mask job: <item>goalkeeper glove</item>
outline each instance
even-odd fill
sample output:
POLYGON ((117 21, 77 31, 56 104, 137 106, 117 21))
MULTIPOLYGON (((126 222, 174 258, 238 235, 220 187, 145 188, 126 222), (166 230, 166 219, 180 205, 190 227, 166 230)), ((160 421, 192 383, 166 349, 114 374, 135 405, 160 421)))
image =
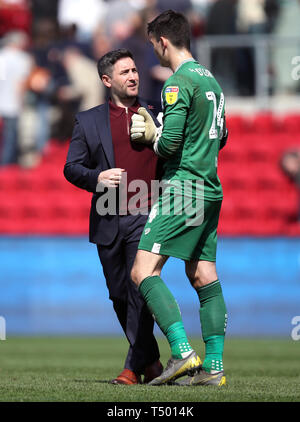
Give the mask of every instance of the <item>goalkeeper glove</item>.
POLYGON ((132 117, 132 123, 130 131, 131 135, 131 140, 137 142, 141 143, 150 144, 154 143, 158 135, 161 131, 156 126, 151 116, 148 112, 143 106, 138 109, 138 114, 134 114, 132 117))
POLYGON ((223 134, 223 136, 220 141, 220 147, 219 149, 221 150, 226 145, 228 137, 228 131, 226 128, 223 134))
POLYGON ((228 137, 228 129, 226 127, 226 117, 224 113, 223 127, 222 136, 220 140, 220 148, 219 148, 220 150, 226 145, 228 137))

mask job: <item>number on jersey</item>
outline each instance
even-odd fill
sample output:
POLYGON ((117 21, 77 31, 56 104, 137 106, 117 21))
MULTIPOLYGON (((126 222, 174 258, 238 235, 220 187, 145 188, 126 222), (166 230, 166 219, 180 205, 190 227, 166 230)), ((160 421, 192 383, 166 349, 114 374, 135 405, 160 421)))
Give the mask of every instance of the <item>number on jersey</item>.
POLYGON ((207 93, 206 91, 206 96, 209 101, 213 101, 214 107, 213 115, 213 119, 211 127, 209 131, 209 138, 212 139, 217 139, 222 136, 223 130, 224 120, 222 117, 223 110, 225 102, 224 96, 223 92, 222 94, 221 92, 219 105, 217 105, 217 99, 215 93, 212 91, 208 91, 207 93), (218 127, 220 128, 219 133, 218 131, 218 127))

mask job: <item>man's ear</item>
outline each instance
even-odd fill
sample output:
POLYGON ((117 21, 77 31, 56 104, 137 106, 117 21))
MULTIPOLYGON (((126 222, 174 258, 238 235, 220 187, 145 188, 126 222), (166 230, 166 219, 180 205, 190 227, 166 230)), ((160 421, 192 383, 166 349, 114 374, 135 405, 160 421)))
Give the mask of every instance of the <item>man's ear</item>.
POLYGON ((168 43, 168 41, 165 37, 161 36, 159 41, 161 45, 163 53, 164 53, 168 43))
POLYGON ((102 79, 101 77, 102 82, 107 88, 111 88, 111 80, 110 76, 106 75, 102 75, 102 79))

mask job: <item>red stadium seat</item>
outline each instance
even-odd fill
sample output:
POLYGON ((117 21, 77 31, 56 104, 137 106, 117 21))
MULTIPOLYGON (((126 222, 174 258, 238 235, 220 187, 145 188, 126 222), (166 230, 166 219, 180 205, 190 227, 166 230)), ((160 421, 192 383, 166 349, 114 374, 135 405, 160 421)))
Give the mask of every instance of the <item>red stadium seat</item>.
POLYGON ((277 150, 273 148, 272 139, 269 138, 260 134, 254 134, 252 135, 244 135, 243 140, 244 144, 246 144, 245 151, 245 160, 252 162, 264 163, 265 162, 274 162, 278 155, 277 150))
POLYGON ((262 134, 267 134, 275 132, 278 123, 274 116, 271 112, 263 112, 255 115, 251 120, 251 132, 262 134))
POLYGON ((234 115, 226 116, 226 125, 228 129, 230 134, 242 133, 246 130, 247 126, 247 118, 246 118, 241 115, 235 114, 237 115, 234 115))
POLYGON ((219 177, 222 184, 230 189, 249 189, 253 187, 255 182, 255 172, 254 168, 246 165, 234 163, 235 164, 227 165, 226 170, 224 167, 219 173, 219 177))
POLYGON ((11 220, 13 221, 19 218, 21 214, 21 211, 19 206, 18 205, 18 197, 16 193, 12 192, 6 192, 0 194, 0 217, 3 219, 11 220))
POLYGON ((300 217, 298 221, 299 222, 294 222, 287 225, 285 233, 289 236, 291 236, 300 237, 300 217))
MULTIPOLYGON (((292 147, 300 147, 300 122, 299 115, 290 115, 279 118, 269 113, 261 113, 252 119, 241 115, 227 116, 227 124, 230 132, 227 145, 219 154, 218 174, 222 183, 224 194, 218 233, 227 236, 271 236, 280 235, 299 236, 300 231, 297 219, 299 211, 299 199, 296 187, 285 175, 280 168, 280 160, 283 153, 292 147)), ((0 233, 11 234, 78 235, 88 235, 89 213, 92 194, 75 187, 64 179, 63 170, 69 144, 52 141, 47 146, 42 162, 35 169, 23 169, 16 165, 12 165, 0 168, 0 233)))
POLYGON ((299 136, 300 130, 300 113, 292 113, 294 114, 289 114, 283 117, 283 124, 284 130, 287 134, 288 133, 293 136, 299 136))
POLYGON ((256 171, 256 175, 255 184, 257 189, 268 190, 279 190, 285 186, 286 182, 284 175, 278 166, 274 166, 274 164, 270 163, 269 164, 263 163, 257 164, 255 165, 256 171))
POLYGON ((17 191, 19 188, 18 173, 19 175, 20 170, 19 166, 15 165, 12 165, 0 168, 0 191, 17 191))

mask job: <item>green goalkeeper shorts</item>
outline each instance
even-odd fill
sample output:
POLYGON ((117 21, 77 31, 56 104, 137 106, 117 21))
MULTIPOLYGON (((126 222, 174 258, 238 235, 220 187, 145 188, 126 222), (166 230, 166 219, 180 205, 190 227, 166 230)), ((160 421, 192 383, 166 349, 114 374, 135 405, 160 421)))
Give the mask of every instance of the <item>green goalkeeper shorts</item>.
POLYGON ((145 250, 156 254, 175 257, 185 260, 199 260, 216 261, 217 237, 217 229, 222 200, 214 201, 210 201, 202 200, 201 206, 194 207, 194 213, 182 211, 181 213, 175 212, 174 200, 174 195, 170 197, 168 213, 163 207, 164 201, 163 196, 160 196, 155 204, 153 205, 139 243, 138 249, 145 250))

